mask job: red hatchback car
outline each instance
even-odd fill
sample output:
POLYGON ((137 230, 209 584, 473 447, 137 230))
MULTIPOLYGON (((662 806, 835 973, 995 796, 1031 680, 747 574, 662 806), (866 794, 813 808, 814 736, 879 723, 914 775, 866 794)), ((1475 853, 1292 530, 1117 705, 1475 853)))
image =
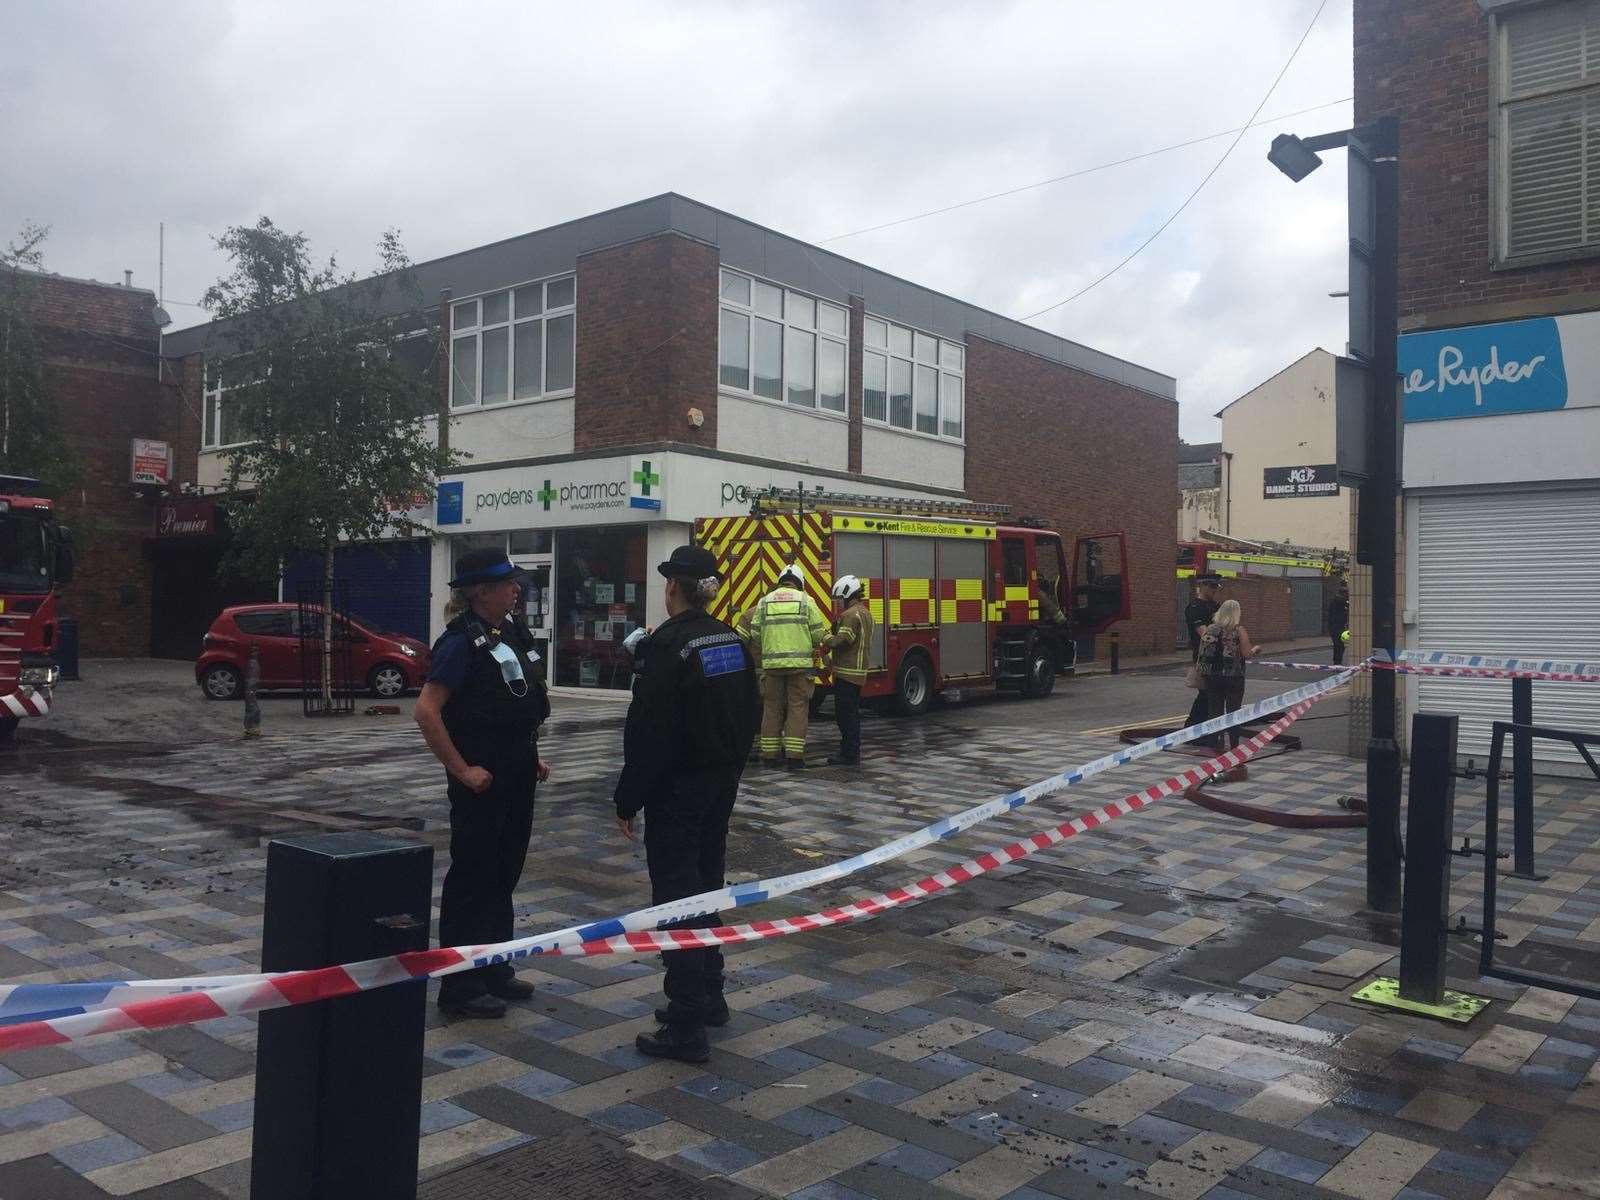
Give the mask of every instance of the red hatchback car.
MULTIPOLYGON (((299 610, 296 604, 277 603, 231 607, 221 611, 203 640, 202 651, 195 665, 196 680, 209 700, 242 699, 244 674, 251 643, 258 645, 262 690, 302 690, 299 631, 299 610)), ((404 635, 376 631, 371 625, 353 619, 335 622, 334 635, 336 642, 348 640, 350 678, 340 681, 347 686, 364 687, 374 696, 387 699, 422 686, 430 666, 430 650, 425 644, 404 635)), ((336 652, 335 662, 341 666, 346 656, 336 652)))

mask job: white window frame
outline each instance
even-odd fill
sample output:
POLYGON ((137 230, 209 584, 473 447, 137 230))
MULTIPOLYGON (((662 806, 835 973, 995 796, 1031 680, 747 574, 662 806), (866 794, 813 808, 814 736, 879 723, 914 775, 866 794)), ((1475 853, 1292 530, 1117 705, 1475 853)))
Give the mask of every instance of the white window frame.
MULTIPOLYGON (((1513 97, 1506 95, 1510 84, 1509 29, 1518 20, 1568 0, 1553 1, 1490 14, 1489 93, 1489 197, 1492 226, 1490 260, 1493 269, 1513 269, 1600 257, 1600 221, 1590 233, 1590 240, 1555 249, 1513 255, 1510 251, 1510 113, 1516 107, 1531 102, 1536 103, 1556 97, 1600 94, 1600 72, 1585 82, 1569 83, 1532 91, 1513 97)), ((1600 188, 1600 174, 1588 182, 1592 188, 1600 188)))
POLYGON ((965 371, 967 348, 965 344, 867 312, 863 325, 863 424, 951 444, 964 445, 968 404, 965 371), (936 392, 935 433, 916 429, 916 379, 918 365, 934 368, 936 392), (913 390, 912 397, 911 426, 893 423, 890 399, 894 370, 893 363, 897 360, 909 364, 913 390), (885 359, 884 419, 867 416, 865 387, 866 355, 878 355, 885 359), (961 434, 946 434, 945 376, 958 380, 961 393, 961 434), (934 340, 933 360, 929 362, 916 356, 918 338, 934 340), (896 330, 908 336, 911 348, 906 355, 893 350, 896 330), (876 344, 870 339, 874 324, 881 324, 885 330, 883 344, 876 344), (956 352, 957 365, 947 365, 946 349, 956 352))
POLYGON ((850 314, 847 306, 738 269, 721 268, 718 281, 719 303, 717 322, 718 349, 717 366, 719 391, 794 411, 839 420, 850 419, 850 314), (782 329, 779 393, 777 399, 755 392, 755 319, 777 323, 782 329), (722 381, 723 352, 722 327, 724 312, 745 319, 748 386, 743 388, 722 381), (812 336, 812 405, 793 404, 787 397, 791 380, 789 346, 791 331, 812 336), (844 362, 842 409, 822 406, 822 364, 825 342, 840 347, 844 362), (780 315, 756 309, 754 292, 758 283, 777 289, 782 297, 780 315), (723 297, 728 279, 746 281, 750 295, 748 304, 723 297), (824 331, 822 319, 825 306, 844 315, 844 333, 824 331), (797 319, 790 297, 810 303, 815 323, 808 325, 797 319))
POLYGON ((222 371, 212 366, 203 364, 202 401, 201 415, 202 423, 201 449, 207 451, 221 451, 248 444, 252 439, 244 437, 232 442, 221 442, 221 435, 225 388, 222 382, 222 371), (215 410, 216 417, 215 424, 216 432, 214 441, 212 430, 212 415, 215 410))
POLYGON ((504 408, 520 404, 531 404, 572 397, 575 393, 576 371, 576 320, 577 294, 575 273, 570 271, 528 280, 464 297, 452 298, 447 312, 442 315, 449 343, 447 408, 452 413, 504 408), (540 391, 538 395, 516 398, 515 344, 517 328, 535 322, 540 323, 540 391), (567 316, 573 317, 573 385, 552 390, 548 388, 549 352, 549 321, 567 316), (506 398, 488 403, 483 401, 483 334, 500 329, 507 330, 506 398), (455 392, 457 341, 468 337, 473 339, 475 379, 475 396, 470 402, 457 405, 455 392), (515 307, 515 292, 533 286, 541 288, 541 311, 537 314, 518 318, 515 307), (481 321, 485 299, 502 294, 506 296, 507 314, 505 320, 486 324, 481 321), (570 303, 557 306, 549 305, 550 286, 568 279, 572 280, 573 296, 570 303), (456 312, 469 304, 473 306, 473 324, 456 325, 456 312))

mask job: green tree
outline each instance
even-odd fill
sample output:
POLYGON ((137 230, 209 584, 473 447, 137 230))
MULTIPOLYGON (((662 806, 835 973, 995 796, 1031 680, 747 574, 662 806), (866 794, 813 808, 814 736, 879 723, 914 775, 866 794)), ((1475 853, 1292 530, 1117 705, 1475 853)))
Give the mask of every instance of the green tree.
POLYGON ((419 345, 431 361, 435 345, 409 261, 394 231, 379 239, 380 270, 366 278, 342 272, 333 259, 316 267, 305 235, 285 232, 263 216, 254 226, 233 226, 216 240, 232 267, 202 298, 215 315, 206 349, 207 373, 222 384, 217 418, 225 444, 230 498, 225 504, 236 536, 233 564, 259 577, 276 578, 284 563, 313 554, 322 561, 322 696, 331 702, 334 551, 341 541, 370 541, 389 535, 432 534, 408 513, 434 496, 436 476, 457 461, 430 436, 423 418, 434 410, 433 371, 417 369, 419 345))
POLYGON ((77 464, 66 444, 56 409, 44 385, 43 358, 31 317, 32 297, 43 262, 42 246, 49 233, 48 227, 28 222, 0 254, 0 473, 38 477, 47 495, 60 496, 78 480, 77 464))

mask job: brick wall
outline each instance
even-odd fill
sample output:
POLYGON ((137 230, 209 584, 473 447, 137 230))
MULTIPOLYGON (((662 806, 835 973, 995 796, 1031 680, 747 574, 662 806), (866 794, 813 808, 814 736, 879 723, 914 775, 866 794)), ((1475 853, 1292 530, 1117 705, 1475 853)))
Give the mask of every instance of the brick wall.
POLYGON ((716 441, 718 286, 719 256, 715 248, 673 232, 585 254, 577 262, 578 290, 574 445, 580 451, 665 439, 714 448, 716 441), (704 424, 697 430, 686 419, 690 406, 704 413, 704 424))
POLYGON ((1291 640, 1293 636, 1292 605, 1292 589, 1286 579, 1242 576, 1223 580, 1219 599, 1236 599, 1241 605, 1241 621, 1256 644, 1291 640))
POLYGON ((200 423, 186 410, 180 388, 164 385, 157 379, 157 330, 152 318, 154 295, 145 291, 46 276, 39 279, 29 306, 45 359, 44 382, 81 471, 81 486, 57 501, 58 517, 75 531, 77 576, 62 592, 62 613, 79 621, 82 656, 135 656, 148 654, 151 628, 151 567, 145 552, 145 536, 151 531, 153 497, 136 494, 130 483, 130 438, 156 438, 172 442, 178 479, 192 479, 200 423))
POLYGON ((1402 328, 1450 324, 1600 307, 1600 259, 1501 271, 1490 269, 1492 214, 1489 198, 1490 159, 1489 20, 1474 0, 1354 0, 1355 117, 1359 124, 1381 115, 1399 115, 1401 152, 1400 309, 1402 328))
POLYGON ((1015 515, 1040 516, 1062 534, 1069 557, 1077 536, 1112 531, 1126 532, 1133 616, 1118 627, 1123 655, 1171 652, 1177 620, 1174 602, 1175 538, 1173 524, 1179 413, 1175 403, 969 334, 967 361, 966 484, 973 501, 1009 503, 1015 515))

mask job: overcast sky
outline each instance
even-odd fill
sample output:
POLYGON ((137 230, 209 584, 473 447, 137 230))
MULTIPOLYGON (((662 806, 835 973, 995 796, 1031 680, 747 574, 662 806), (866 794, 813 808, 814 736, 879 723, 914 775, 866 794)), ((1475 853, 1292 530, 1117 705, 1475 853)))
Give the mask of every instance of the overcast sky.
MULTIPOLYGON (((0 242, 29 218, 52 226, 45 266, 70 275, 156 286, 158 222, 166 222, 166 297, 178 328, 205 319, 194 302, 225 267, 210 240, 228 226, 266 214, 354 268, 370 266, 377 233, 394 225, 418 262, 672 189, 798 237, 817 240, 1240 126, 1261 99, 1317 8, 1317 0, 1097 0, 813 3, 357 4, 337 0, 124 4, 0 1, 8 45, 0 80, 0 242)), ((1207 188, 1151 247, 1094 291, 1036 321, 1052 331, 1178 377, 1185 438, 1215 438, 1217 409, 1317 344, 1338 351, 1345 343, 1344 270, 1344 170, 1341 158, 1294 186, 1263 157, 1276 131, 1320 132, 1349 124, 1348 103, 1250 130, 1207 188)), ((830 249, 1012 316, 1025 316, 1070 295, 1114 265, 1168 218, 1232 141, 1220 139, 890 229, 828 243, 830 249)), ((1350 96, 1351 0, 1331 0, 1261 116, 1272 117, 1350 96)))

